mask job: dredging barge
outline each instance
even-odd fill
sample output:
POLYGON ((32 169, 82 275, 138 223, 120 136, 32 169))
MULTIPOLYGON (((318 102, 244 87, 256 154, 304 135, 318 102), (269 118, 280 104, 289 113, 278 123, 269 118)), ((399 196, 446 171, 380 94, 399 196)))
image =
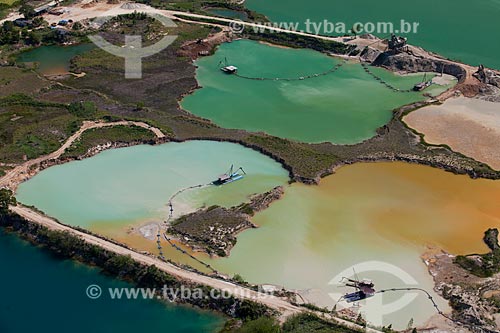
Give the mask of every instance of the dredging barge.
POLYGON ((229 171, 221 175, 215 180, 211 183, 214 185, 219 186, 223 185, 239 180, 243 179, 246 174, 242 167, 241 167, 236 170, 234 170, 234 165, 231 165, 229 171))
POLYGON ((413 88, 414 91, 422 91, 427 88, 431 86, 432 84, 432 80, 426 80, 426 74, 425 72, 422 82, 415 84, 413 88))
POLYGON ((221 71, 222 71, 227 74, 235 74, 237 72, 238 68, 235 66, 231 66, 231 65, 229 66, 221 67, 221 71))

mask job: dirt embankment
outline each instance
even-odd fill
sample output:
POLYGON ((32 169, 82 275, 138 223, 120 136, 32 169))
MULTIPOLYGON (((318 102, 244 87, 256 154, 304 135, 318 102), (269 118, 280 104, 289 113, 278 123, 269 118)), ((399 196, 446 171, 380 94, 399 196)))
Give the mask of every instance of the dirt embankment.
POLYGON ((188 57, 194 60, 200 57, 207 56, 213 54, 215 47, 225 42, 230 42, 233 38, 227 31, 222 30, 222 31, 210 35, 204 39, 200 39, 192 41, 188 41, 182 44, 178 50, 177 54, 182 57, 188 57))

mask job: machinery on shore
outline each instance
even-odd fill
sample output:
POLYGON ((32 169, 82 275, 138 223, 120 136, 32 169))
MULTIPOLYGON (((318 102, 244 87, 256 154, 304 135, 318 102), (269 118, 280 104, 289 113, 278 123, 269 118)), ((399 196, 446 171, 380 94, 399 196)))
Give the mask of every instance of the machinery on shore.
POLYGON ((397 36, 394 34, 392 34, 390 39, 388 39, 388 46, 389 50, 399 53, 405 51, 407 48, 407 38, 399 36, 397 36))

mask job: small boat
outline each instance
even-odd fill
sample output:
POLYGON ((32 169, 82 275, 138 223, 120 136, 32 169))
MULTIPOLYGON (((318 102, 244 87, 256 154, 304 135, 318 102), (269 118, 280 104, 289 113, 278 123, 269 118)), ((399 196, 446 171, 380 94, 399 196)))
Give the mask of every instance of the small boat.
POLYGON ((245 172, 241 167, 235 171, 234 172, 234 167, 232 164, 228 172, 219 176, 219 177, 211 183, 214 185, 219 186, 223 185, 242 179, 246 173, 245 172))
POLYGON ((238 68, 234 66, 230 65, 230 66, 221 67, 221 71, 223 71, 225 73, 229 74, 233 74, 237 72, 238 68))
POLYGON ((221 65, 224 67, 220 67, 220 70, 227 74, 235 74, 238 70, 238 68, 236 66, 228 65, 228 61, 227 58, 224 58, 224 60, 219 62, 219 66, 221 65))
POLYGON ((424 74, 424 78, 423 78, 422 82, 415 84, 413 88, 414 91, 422 91, 432 85, 432 80, 426 80, 426 74, 424 74))

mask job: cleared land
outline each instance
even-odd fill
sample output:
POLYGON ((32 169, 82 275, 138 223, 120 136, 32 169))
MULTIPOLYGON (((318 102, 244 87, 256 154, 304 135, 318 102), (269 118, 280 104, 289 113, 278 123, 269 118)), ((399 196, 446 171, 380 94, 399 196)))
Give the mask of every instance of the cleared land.
POLYGON ((500 137, 500 103, 489 102, 483 100, 460 97, 446 100, 443 104, 428 106, 415 111, 404 117, 404 121, 411 127, 424 135, 424 140, 431 144, 444 144, 456 151, 487 164, 496 170, 500 170, 500 151, 499 147, 500 137))

